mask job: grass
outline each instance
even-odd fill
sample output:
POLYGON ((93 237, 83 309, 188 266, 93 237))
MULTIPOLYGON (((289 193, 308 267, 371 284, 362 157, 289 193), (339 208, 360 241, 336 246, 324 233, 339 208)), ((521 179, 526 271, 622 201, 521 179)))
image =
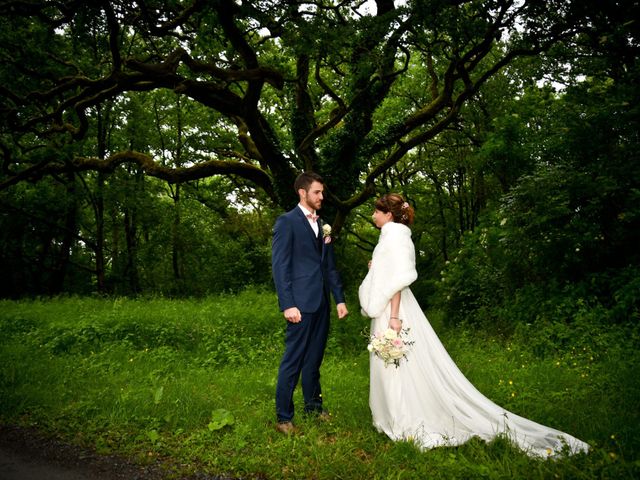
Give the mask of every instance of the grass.
MULTIPOLYGON (((368 402, 368 356, 363 331, 369 325, 353 305, 347 321, 332 320, 332 330, 322 371, 324 396, 332 414, 332 422, 319 424, 310 419, 296 418, 305 434, 288 438, 274 430, 274 393, 278 363, 282 350, 283 322, 274 293, 247 291, 240 294, 197 300, 64 298, 0 303, 0 422, 29 425, 100 452, 125 454, 142 463, 159 462, 176 478, 194 472, 249 478, 362 479, 445 478, 638 478, 640 471, 638 452, 640 422, 637 337, 620 327, 599 330, 597 344, 583 339, 541 353, 531 332, 506 339, 493 338, 468 328, 445 330, 434 313, 433 322, 450 354, 472 382, 492 400, 510 410, 588 441, 593 447, 591 453, 555 461, 531 459, 500 438, 490 444, 474 440, 462 446, 421 452, 408 442, 393 443, 372 428, 368 402)), ((302 405, 300 391, 296 391, 296 405, 302 405)))

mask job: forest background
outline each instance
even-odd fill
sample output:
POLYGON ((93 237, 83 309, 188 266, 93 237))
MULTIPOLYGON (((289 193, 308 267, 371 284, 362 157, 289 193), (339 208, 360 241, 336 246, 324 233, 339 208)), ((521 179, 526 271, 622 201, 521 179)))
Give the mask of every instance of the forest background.
POLYGON ((412 288, 423 307, 442 320, 442 328, 463 328, 501 338, 530 338, 532 353, 540 358, 570 349, 595 332, 617 332, 615 338, 626 338, 628 368, 636 368, 640 303, 639 28, 636 1, 513 1, 507 0, 236 2, 231 0, 144 2, 101 1, 94 4, 70 0, 61 2, 0 1, 0 149, 0 297, 13 300, 70 296, 194 299, 256 291, 271 296, 270 231, 277 215, 296 204, 292 183, 298 171, 314 170, 326 178, 327 198, 320 214, 333 228, 336 250, 352 313, 358 312, 356 291, 378 236, 370 218, 375 196, 391 191, 403 194, 417 211, 413 230, 419 278, 412 288))

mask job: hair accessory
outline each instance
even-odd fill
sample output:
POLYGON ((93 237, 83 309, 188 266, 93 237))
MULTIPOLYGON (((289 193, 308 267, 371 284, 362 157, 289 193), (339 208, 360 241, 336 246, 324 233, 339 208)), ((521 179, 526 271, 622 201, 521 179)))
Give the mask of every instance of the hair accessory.
POLYGON ((402 209, 403 210, 407 210, 405 209, 409 208, 409 204, 406 202, 404 202, 401 207, 402 209))

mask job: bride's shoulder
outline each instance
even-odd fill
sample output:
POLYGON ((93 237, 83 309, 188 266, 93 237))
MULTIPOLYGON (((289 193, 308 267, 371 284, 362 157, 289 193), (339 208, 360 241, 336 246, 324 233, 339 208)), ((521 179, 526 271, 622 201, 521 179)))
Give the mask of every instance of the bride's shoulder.
POLYGON ((411 238, 411 229, 406 225, 399 223, 393 222, 389 222, 382 226, 381 231, 381 237, 385 237, 390 239, 411 238))

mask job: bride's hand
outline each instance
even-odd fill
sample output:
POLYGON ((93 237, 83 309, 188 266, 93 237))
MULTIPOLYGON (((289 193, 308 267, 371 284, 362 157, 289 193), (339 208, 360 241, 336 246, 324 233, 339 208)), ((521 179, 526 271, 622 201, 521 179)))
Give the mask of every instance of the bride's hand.
POLYGON ((370 259, 368 262, 368 267, 370 270, 372 262, 370 259))
POLYGON ((394 330, 399 334, 402 329, 402 322, 400 319, 396 318, 390 318, 389 323, 389 328, 393 329, 394 330))

